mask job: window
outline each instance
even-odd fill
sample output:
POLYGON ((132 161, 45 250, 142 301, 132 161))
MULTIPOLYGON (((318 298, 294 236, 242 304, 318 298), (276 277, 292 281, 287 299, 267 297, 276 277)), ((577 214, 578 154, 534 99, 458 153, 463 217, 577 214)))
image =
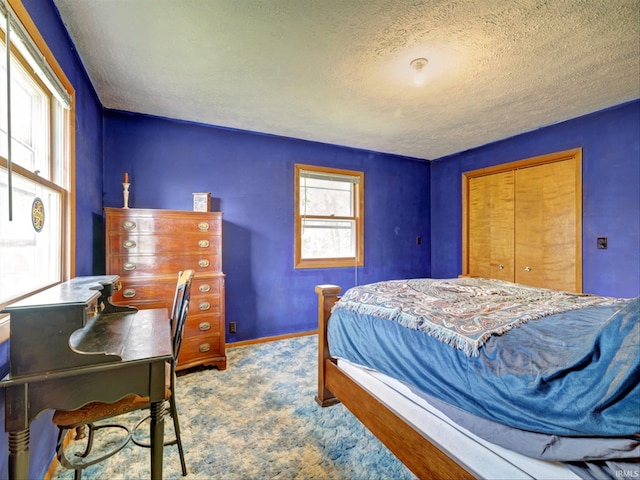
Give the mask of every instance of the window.
POLYGON ((343 170, 296 164, 295 169, 295 268, 316 268, 358 266, 364 265, 364 230, 363 226, 364 198, 364 173, 355 171, 343 170))
POLYGON ((71 109, 73 89, 38 33, 20 2, 0 3, 0 310, 7 304, 61 281, 71 274, 69 233, 71 189, 71 122, 74 114, 71 109), (7 58, 7 38, 9 42, 9 58, 7 58))

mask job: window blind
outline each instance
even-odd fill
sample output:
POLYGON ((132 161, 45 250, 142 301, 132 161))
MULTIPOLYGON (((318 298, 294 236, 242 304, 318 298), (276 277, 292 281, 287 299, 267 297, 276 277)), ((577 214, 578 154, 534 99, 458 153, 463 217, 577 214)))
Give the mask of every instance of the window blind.
POLYGON ((337 181, 354 184, 360 184, 360 177, 358 176, 345 175, 341 174, 333 173, 320 172, 308 170, 300 170, 300 178, 305 178, 321 180, 332 181, 337 181))
MULTIPOLYGON (((47 86, 64 108, 71 109, 71 96, 62 84, 22 24, 18 19, 16 14, 6 0, 0 0, 0 13, 2 16, 2 28, 5 32, 6 37, 10 39, 10 41, 26 59, 36 74, 47 86)), ((7 50, 7 66, 9 63, 9 50, 7 50)), ((7 75, 9 75, 9 68, 7 68, 7 75)))
POLYGON ((0 97, 6 102, 7 124, 7 160, 8 220, 13 221, 12 157, 12 124, 11 91, 12 78, 11 69, 11 46, 15 47, 24 58, 37 77, 43 82, 62 108, 70 110, 72 97, 58 78, 10 5, 7 0, 0 0, 0 29, 4 30, 6 61, 5 65, 6 81, 5 91, 0 93, 0 97))

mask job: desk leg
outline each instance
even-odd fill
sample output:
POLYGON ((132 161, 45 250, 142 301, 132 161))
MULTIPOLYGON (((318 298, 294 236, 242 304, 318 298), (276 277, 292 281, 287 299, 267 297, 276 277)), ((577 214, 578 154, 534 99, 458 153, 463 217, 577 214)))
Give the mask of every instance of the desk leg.
POLYGON ((150 438, 151 450, 151 480, 162 480, 163 455, 164 437, 164 418, 165 402, 163 401, 151 403, 150 409, 151 413, 150 438))
POLYGON ((9 478, 13 480, 24 479, 29 479, 29 446, 30 430, 28 426, 27 428, 19 431, 8 433, 9 455, 9 478))

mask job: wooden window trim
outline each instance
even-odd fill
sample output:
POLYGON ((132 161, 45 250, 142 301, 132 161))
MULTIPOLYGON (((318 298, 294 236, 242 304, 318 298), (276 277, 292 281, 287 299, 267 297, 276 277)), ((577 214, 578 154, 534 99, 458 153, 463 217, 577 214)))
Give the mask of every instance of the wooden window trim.
MULTIPOLYGON (((364 265, 364 172, 301 164, 295 164, 295 226, 294 265, 295 269, 352 267, 364 265), (356 256, 343 258, 329 258, 301 259, 301 249, 302 216, 299 210, 300 200, 300 174, 302 170, 355 177, 359 179, 354 197, 354 206, 356 229, 356 256)), ((347 219, 351 221, 352 217, 330 217, 334 220, 347 219)), ((309 215, 307 218, 330 218, 326 217, 309 215)))

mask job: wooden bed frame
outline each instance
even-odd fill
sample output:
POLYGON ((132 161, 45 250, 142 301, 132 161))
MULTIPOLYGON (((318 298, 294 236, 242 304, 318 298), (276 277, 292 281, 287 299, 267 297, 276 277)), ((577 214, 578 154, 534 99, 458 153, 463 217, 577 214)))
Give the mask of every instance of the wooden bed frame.
POLYGON ((339 369, 330 354, 327 341, 327 323, 333 306, 339 298, 341 290, 339 286, 331 285, 318 285, 315 289, 318 296, 318 336, 319 340, 318 361, 318 393, 315 399, 320 406, 325 407, 341 402, 401 461, 420 479, 449 479, 454 480, 471 479, 476 478, 455 460, 429 441, 411 425, 383 404, 339 369))

